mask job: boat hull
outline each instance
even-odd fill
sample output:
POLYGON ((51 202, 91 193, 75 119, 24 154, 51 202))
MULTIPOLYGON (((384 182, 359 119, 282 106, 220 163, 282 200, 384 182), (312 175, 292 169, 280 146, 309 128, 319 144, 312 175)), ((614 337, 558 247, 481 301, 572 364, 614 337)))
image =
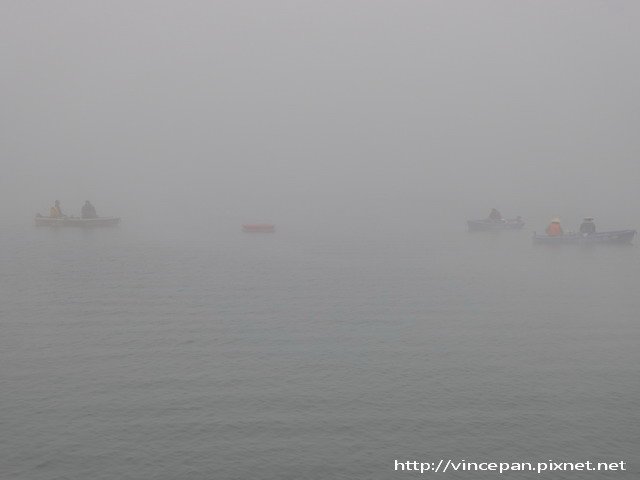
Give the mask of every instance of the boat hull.
POLYGON ((467 221, 468 229, 470 232, 479 231, 492 231, 515 230, 519 230, 523 228, 525 224, 521 219, 509 219, 502 221, 494 221, 483 219, 485 220, 471 220, 467 221))
POLYGON ((246 224, 241 226, 244 233, 275 233, 275 226, 270 224, 246 224))
POLYGON ((102 217, 91 219, 87 219, 72 217, 63 218, 41 217, 35 217, 35 226, 56 227, 78 227, 82 228, 105 227, 111 227, 116 226, 120 223, 120 218, 114 217, 102 217))
POLYGON ((534 243, 554 245, 563 244, 576 244, 580 245, 589 244, 630 244, 637 233, 636 230, 621 230, 619 231, 600 232, 592 234, 570 234, 557 236, 541 235, 534 234, 533 239, 534 243))

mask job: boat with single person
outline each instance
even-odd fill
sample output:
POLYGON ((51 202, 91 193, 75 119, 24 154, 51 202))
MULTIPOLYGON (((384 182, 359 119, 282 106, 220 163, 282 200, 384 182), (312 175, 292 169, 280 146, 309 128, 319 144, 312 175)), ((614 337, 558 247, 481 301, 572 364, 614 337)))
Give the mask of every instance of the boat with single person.
POLYGON ((576 233, 571 233, 559 235, 536 234, 534 231, 533 239, 534 243, 554 245, 561 244, 576 244, 580 245, 591 244, 626 244, 631 243, 637 233, 637 230, 624 230, 600 232, 586 234, 576 233))

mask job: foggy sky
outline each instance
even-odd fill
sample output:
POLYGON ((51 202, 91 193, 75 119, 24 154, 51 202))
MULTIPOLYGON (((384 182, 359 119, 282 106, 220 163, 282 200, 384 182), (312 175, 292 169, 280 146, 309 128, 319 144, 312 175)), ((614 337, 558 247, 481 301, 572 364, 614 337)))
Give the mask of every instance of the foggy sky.
POLYGON ((177 219, 235 224, 256 221, 294 224, 331 221, 397 223, 416 221, 445 221, 463 226, 467 217, 484 217, 493 206, 507 215, 535 216, 537 221, 559 214, 574 220, 588 214, 629 229, 640 227, 640 51, 640 3, 633 1, 376 1, 82 1, 30 2, 5 0, 0 6, 2 76, 0 216, 25 223, 38 211, 45 214, 54 199, 60 199, 67 212, 77 214, 84 199, 92 199, 100 214, 156 222, 177 219))

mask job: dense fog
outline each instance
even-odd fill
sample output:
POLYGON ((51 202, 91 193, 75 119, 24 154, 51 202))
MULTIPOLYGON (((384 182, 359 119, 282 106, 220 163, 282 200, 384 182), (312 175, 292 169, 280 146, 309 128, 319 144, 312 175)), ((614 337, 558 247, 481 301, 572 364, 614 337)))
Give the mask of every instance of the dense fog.
POLYGON ((125 225, 145 228, 209 224, 227 230, 245 222, 265 221, 300 229, 322 226, 392 229, 419 224, 463 229, 466 218, 483 217, 495 206, 508 216, 523 215, 530 229, 542 229, 554 214, 573 224, 589 214, 606 226, 640 227, 640 173, 638 25, 640 4, 633 1, 481 1, 306 1, 185 2, 155 1, 121 1, 3 2, 0 6, 3 105, 1 119, 1 215, 14 223, 29 223, 36 212, 45 213, 56 198, 70 214, 77 214, 84 200, 91 199, 101 215, 120 215, 125 225))
MULTIPOLYGON (((606 462, 629 465, 625 471, 591 473, 591 478, 638 479, 640 244, 635 230, 640 228, 640 2, 629 0, 216 0, 110 0, 4 1, 0 1, 0 166, 0 477, 31 480, 212 479, 390 480, 416 474, 394 470, 395 462, 606 462), (101 217, 80 209, 90 199, 101 217), (57 199, 68 218, 49 209, 57 199)), ((545 478, 584 478, 578 473, 553 472, 545 478)), ((542 479, 538 472, 521 472, 518 479, 542 479)), ((447 478, 480 478, 470 470, 447 478)))

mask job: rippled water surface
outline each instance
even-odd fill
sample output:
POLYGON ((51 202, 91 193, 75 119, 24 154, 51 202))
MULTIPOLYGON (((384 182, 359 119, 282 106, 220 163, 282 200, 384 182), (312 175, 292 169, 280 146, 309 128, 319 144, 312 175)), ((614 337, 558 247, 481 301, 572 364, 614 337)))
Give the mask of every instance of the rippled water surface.
MULTIPOLYGON (((636 478, 640 431, 640 248, 557 248, 533 247, 526 231, 498 235, 468 234, 462 230, 384 234, 280 231, 273 235, 184 235, 165 239, 136 234, 124 227, 86 232, 18 227, 0 232, 0 454, 4 478, 39 480, 66 479, 379 479, 416 477, 393 472, 393 459, 427 461, 442 458, 503 461, 588 460, 628 461, 636 473, 590 474, 588 478, 636 478)), ((447 478, 479 478, 478 474, 461 473, 447 478)), ((545 478, 579 478, 573 473, 545 478)))

